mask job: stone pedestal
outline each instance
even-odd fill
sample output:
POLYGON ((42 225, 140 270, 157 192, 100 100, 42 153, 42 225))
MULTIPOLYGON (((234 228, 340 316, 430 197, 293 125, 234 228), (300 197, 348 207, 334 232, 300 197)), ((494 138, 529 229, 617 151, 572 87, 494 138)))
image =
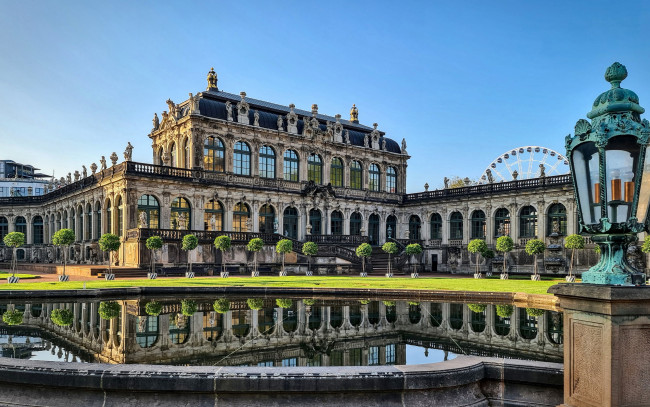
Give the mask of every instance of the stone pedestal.
POLYGON ((560 306, 564 311, 564 402, 563 407, 600 406, 650 406, 650 398, 647 393, 647 384, 650 377, 650 287, 610 286, 586 284, 559 284, 550 288, 549 292, 555 294, 560 300, 560 306))

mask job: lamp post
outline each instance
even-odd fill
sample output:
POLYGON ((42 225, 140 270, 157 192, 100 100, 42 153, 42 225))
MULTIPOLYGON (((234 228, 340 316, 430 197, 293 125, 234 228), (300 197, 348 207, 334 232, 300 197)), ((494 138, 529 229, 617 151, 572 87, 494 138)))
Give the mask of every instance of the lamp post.
POLYGON ((592 235, 592 240, 600 247, 601 253, 600 261, 581 277, 584 283, 615 285, 645 285, 645 274, 635 269, 627 262, 626 253, 629 244, 637 241, 637 233, 648 230, 647 216, 650 199, 650 164, 645 162, 647 144, 650 137, 650 123, 645 119, 641 120, 640 116, 645 110, 640 106, 638 97, 634 92, 620 87, 620 83, 627 77, 627 69, 617 61, 606 70, 605 78, 611 85, 611 89, 603 93, 595 100, 592 110, 587 115, 591 122, 580 118, 575 126, 575 136, 566 136, 566 146, 577 204, 580 233, 592 235))

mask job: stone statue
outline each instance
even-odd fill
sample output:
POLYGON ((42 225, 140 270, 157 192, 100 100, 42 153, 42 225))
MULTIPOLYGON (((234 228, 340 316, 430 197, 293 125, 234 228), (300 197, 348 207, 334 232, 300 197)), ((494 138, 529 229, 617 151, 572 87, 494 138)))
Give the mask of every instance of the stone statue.
POLYGON ((252 225, 252 220, 249 216, 249 218, 247 218, 246 222, 246 226, 247 230, 245 231, 251 231, 252 225))
POLYGON ((369 136, 366 134, 364 137, 364 147, 368 148, 369 146, 369 136))
POLYGON ((132 146, 129 141, 124 152, 124 155, 125 161, 131 161, 132 159, 132 154, 133 146, 132 146))
POLYGON ((354 123, 358 123, 358 109, 357 109, 355 104, 353 104, 353 106, 350 111, 350 122, 354 123))
POLYGON ((171 158, 169 153, 166 151, 164 151, 162 155, 162 157, 163 165, 170 166, 170 162, 171 158))
POLYGON ((79 171, 77 169, 74 173, 74 182, 79 181, 81 175, 79 171))
POLYGON ((428 191, 429 187, 429 185, 430 184, 426 183, 424 185, 425 192, 428 191))
POLYGON ((72 174, 69 172, 67 175, 66 182, 67 180, 67 184, 71 184, 72 182, 72 174))
POLYGON ((232 103, 230 101, 226 101, 225 106, 226 106, 227 116, 227 120, 229 121, 233 121, 232 107, 232 103))
POLYGON ((544 164, 539 163, 541 164, 539 164, 540 173, 539 177, 542 178, 544 178, 546 176, 545 172, 545 168, 544 164))
POLYGON ((345 144, 350 144, 350 141, 349 130, 346 130, 345 134, 344 139, 345 144))
POLYGON ((407 145, 405 139, 406 138, 403 138, 401 144, 401 149, 403 154, 407 154, 407 145))
POLYGON ((278 115, 277 122, 277 126, 279 131, 283 130, 283 120, 282 116, 278 115))
POLYGON ((154 112, 154 117, 152 121, 153 121, 153 131, 154 131, 158 130, 160 126, 160 122, 158 117, 156 112, 155 114, 154 112))
POLYGON ((145 211, 141 211, 139 215, 139 227, 142 228, 146 228, 148 227, 148 223, 147 214, 145 211))
POLYGON ((169 98, 166 102, 168 106, 169 110, 169 114, 173 117, 176 118, 176 106, 174 102, 170 99, 169 98))
POLYGON ((87 173, 87 169, 85 165, 82 165, 82 177, 85 178, 88 176, 87 173))
POLYGON ((517 180, 518 175, 519 175, 517 171, 515 171, 517 170, 513 171, 512 176, 514 180, 517 180))
POLYGON ((486 170, 487 178, 489 183, 493 183, 494 182, 494 178, 490 169, 488 169, 486 170))
POLYGON ((96 163, 92 163, 90 166, 91 172, 93 176, 95 174, 98 167, 96 163))
POLYGON ((552 224, 552 233, 558 235, 560 234, 560 225, 558 221, 556 220, 554 220, 552 224))
POLYGON ((212 231, 216 231, 216 226, 217 222, 216 220, 216 216, 213 214, 210 219, 210 230, 212 231))
POLYGON ((111 163, 112 161, 112 166, 115 166, 117 164, 118 158, 117 154, 114 152, 113 152, 110 157, 111 163))
POLYGON ((200 96, 198 95, 194 96, 192 93, 189 93, 189 113, 192 114, 198 114, 200 111, 200 107, 199 102, 200 96))
POLYGON ((105 170, 107 168, 105 156, 102 156, 100 161, 101 169, 101 170, 105 170))
POLYGON ((450 182, 449 178, 445 177, 444 177, 444 187, 446 190, 449 186, 449 180, 450 182))
POLYGON ((381 147, 381 151, 382 150, 386 151, 386 139, 382 139, 381 147))
POLYGON ((504 236, 505 234, 505 225, 502 221, 502 223, 500 223, 497 229, 497 232, 498 236, 504 236))
POLYGON ((66 184, 66 179, 63 177, 61 177, 59 181, 59 185, 61 186, 66 184))
POLYGON ((187 230, 187 218, 185 214, 186 213, 180 213, 178 216, 178 229, 181 230, 187 230))
POLYGON ((256 110, 254 114, 254 126, 259 127, 259 121, 260 115, 258 110, 256 110))

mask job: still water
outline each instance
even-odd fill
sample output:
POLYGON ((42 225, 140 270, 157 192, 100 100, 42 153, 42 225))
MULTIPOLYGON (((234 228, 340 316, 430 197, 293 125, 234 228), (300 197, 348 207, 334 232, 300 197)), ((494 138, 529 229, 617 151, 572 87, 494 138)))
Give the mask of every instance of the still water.
POLYGON ((562 314, 551 310, 517 308, 508 304, 469 304, 416 301, 320 298, 316 299, 288 298, 195 297, 191 298, 140 298, 121 300, 0 303, 0 348, 2 357, 50 361, 98 363, 129 363, 222 366, 355 366, 434 363, 452 359, 461 354, 562 362, 562 314))

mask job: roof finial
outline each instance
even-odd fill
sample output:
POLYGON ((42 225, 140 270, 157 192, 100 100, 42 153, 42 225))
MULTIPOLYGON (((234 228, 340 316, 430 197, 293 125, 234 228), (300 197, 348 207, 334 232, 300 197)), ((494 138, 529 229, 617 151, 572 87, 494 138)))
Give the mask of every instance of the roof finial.
POLYGON ((626 67, 618 62, 615 62, 606 70, 605 77, 606 80, 612 84, 612 88, 619 88, 621 83, 627 76, 627 71, 626 67))
POLYGON ((350 122, 355 123, 359 123, 358 116, 358 109, 357 109, 355 104, 353 104, 353 106, 350 111, 350 122))
POLYGON ((215 72, 213 67, 212 67, 207 76, 208 85, 207 90, 209 91, 213 90, 214 91, 218 91, 217 82, 218 81, 216 72, 215 72))

